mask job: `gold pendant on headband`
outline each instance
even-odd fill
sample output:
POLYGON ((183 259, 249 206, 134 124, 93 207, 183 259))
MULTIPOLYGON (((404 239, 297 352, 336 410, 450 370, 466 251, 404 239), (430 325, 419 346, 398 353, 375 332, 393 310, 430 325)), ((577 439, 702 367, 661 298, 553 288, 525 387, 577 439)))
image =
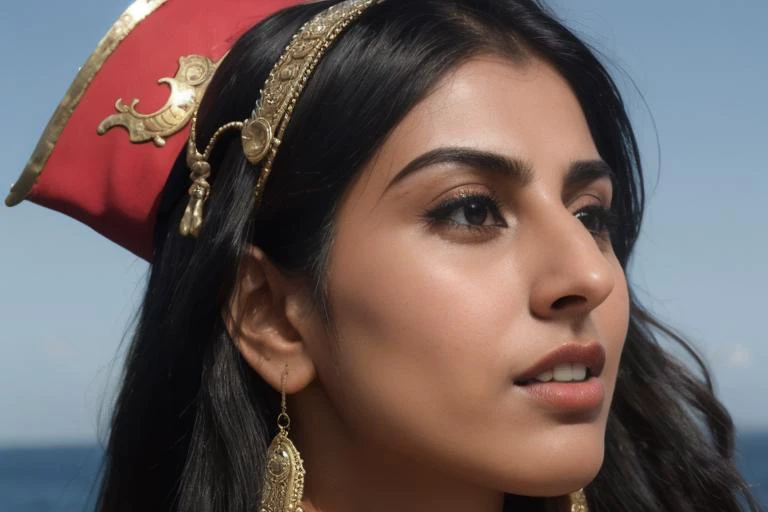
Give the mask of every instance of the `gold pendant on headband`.
POLYGON ((189 200, 183 215, 180 226, 180 234, 183 236, 190 236, 197 237, 201 229, 204 215, 204 206, 210 194, 210 185, 207 180, 210 175, 210 165, 199 155, 188 155, 188 165, 192 168, 191 176, 193 182, 188 190, 189 200))
POLYGON ((179 58, 179 68, 174 78, 163 77, 157 82, 169 84, 171 92, 166 104, 154 113, 148 114, 139 113, 135 109, 140 99, 133 99, 129 106, 124 104, 121 97, 114 106, 118 113, 109 116, 97 127, 97 134, 102 135, 115 126, 122 126, 128 130, 130 141, 136 143, 152 141, 157 147, 165 146, 165 138, 179 131, 190 121, 217 66, 210 58, 198 55, 190 55, 179 58))
POLYGON ((204 178, 198 178, 193 182, 188 191, 190 199, 183 215, 180 227, 180 233, 184 236, 198 236, 201 228, 204 214, 203 208, 210 191, 210 186, 204 178))

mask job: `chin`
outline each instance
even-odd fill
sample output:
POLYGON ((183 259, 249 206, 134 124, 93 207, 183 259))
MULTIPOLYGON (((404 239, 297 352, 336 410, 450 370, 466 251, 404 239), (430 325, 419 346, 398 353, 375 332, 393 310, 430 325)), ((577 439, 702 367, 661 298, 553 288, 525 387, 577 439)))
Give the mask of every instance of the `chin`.
POLYGON ((553 438, 545 436, 532 440, 524 446, 511 447, 506 453, 499 453, 491 474, 485 473, 496 483, 495 488, 510 494, 540 497, 552 497, 565 495, 586 486, 595 479, 603 464, 604 458, 604 437, 596 435, 584 435, 583 429, 580 435, 567 435, 563 432, 553 438))
POLYGON ((506 493, 521 494, 538 497, 550 497, 561 496, 585 487, 595 479, 602 466, 604 453, 602 449, 586 455, 585 450, 576 450, 579 452, 570 455, 558 454, 559 460, 550 460, 549 464, 532 467, 522 476, 519 472, 520 468, 516 468, 516 474, 513 482, 508 482, 506 493))
POLYGON ((593 481, 599 471, 599 467, 594 471, 590 472, 584 471, 579 474, 556 475, 545 480, 532 481, 524 490, 525 492, 517 492, 517 489, 511 489, 505 492, 516 494, 523 494, 527 496, 540 497, 551 497, 562 496, 587 486, 593 481))

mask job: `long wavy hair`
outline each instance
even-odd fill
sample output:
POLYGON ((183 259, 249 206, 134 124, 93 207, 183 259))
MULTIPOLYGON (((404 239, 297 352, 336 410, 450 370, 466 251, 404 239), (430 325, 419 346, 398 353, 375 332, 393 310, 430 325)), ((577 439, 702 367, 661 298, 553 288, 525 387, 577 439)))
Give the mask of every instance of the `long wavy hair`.
MULTIPOLYGON (((218 512, 251 512, 258 509, 266 448, 275 431, 278 395, 244 361, 225 329, 221 311, 233 291, 241 258, 251 243, 261 248, 285 272, 305 277, 313 288, 317 306, 331 322, 326 300, 325 278, 329 248, 333 241, 335 208, 345 190, 399 122, 449 72, 476 54, 495 54, 519 63, 536 56, 549 62, 570 85, 583 110, 599 153, 618 176, 612 206, 621 222, 611 244, 625 270, 640 230, 644 199, 641 165, 636 140, 616 84, 590 49, 535 0, 387 0, 372 7, 338 39, 323 58, 297 104, 260 207, 255 211, 252 191, 259 171, 246 161, 235 135, 220 141, 212 157, 212 192, 202 232, 196 241, 177 234, 189 178, 182 154, 177 160, 161 200, 154 259, 114 410, 97 508, 102 512, 172 510, 218 512)), ((714 394, 708 371, 687 342, 644 309, 631 292, 630 323, 607 426, 605 462, 596 479, 585 489, 592 511, 716 511, 760 510, 733 462, 734 430, 731 418, 714 394), (660 338, 668 338, 690 352, 696 364, 692 370, 664 350, 660 338)), ((253 27, 237 41, 211 82, 200 110, 198 140, 206 140, 219 125, 248 117, 270 70, 294 32, 313 15, 335 2, 330 0, 297 6, 280 12, 253 27)), ((509 495, 504 509, 545 511, 548 499, 509 495)))

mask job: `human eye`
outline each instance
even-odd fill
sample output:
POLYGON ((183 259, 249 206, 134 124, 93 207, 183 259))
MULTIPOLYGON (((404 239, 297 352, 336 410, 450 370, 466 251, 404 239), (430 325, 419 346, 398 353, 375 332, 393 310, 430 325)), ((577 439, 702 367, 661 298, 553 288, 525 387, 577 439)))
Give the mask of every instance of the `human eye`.
POLYGON ((480 231, 491 231, 508 226, 501 213, 501 204, 494 196, 484 192, 461 192, 447 199, 425 212, 423 216, 431 226, 480 231))
POLYGON ((604 241, 609 240, 615 234, 618 227, 618 216, 616 212, 610 209, 600 205, 590 205, 580 209, 575 213, 575 217, 580 220, 585 227, 594 237, 604 241))

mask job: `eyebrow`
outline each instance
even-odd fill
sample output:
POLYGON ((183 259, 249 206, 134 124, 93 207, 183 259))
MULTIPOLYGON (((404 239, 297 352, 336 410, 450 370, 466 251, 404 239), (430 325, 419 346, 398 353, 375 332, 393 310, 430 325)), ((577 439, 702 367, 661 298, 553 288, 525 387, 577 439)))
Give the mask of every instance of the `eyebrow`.
MULTIPOLYGON (((475 170, 500 174, 512 180, 516 185, 523 187, 531 183, 534 177, 534 172, 530 164, 521 159, 513 158, 500 154, 471 148, 455 147, 441 147, 429 151, 417 157, 407 164, 388 184, 385 191, 418 171, 442 164, 451 164, 469 167, 475 170)), ((614 172, 606 162, 600 159, 571 161, 563 186, 564 196, 583 186, 605 177, 609 178, 615 187, 617 178, 614 172)))
POLYGON ((611 167, 603 159, 589 159, 587 160, 579 160, 571 162, 563 184, 563 195, 568 196, 573 192, 586 185, 603 178, 609 178, 614 189, 617 187, 617 176, 611 167))

